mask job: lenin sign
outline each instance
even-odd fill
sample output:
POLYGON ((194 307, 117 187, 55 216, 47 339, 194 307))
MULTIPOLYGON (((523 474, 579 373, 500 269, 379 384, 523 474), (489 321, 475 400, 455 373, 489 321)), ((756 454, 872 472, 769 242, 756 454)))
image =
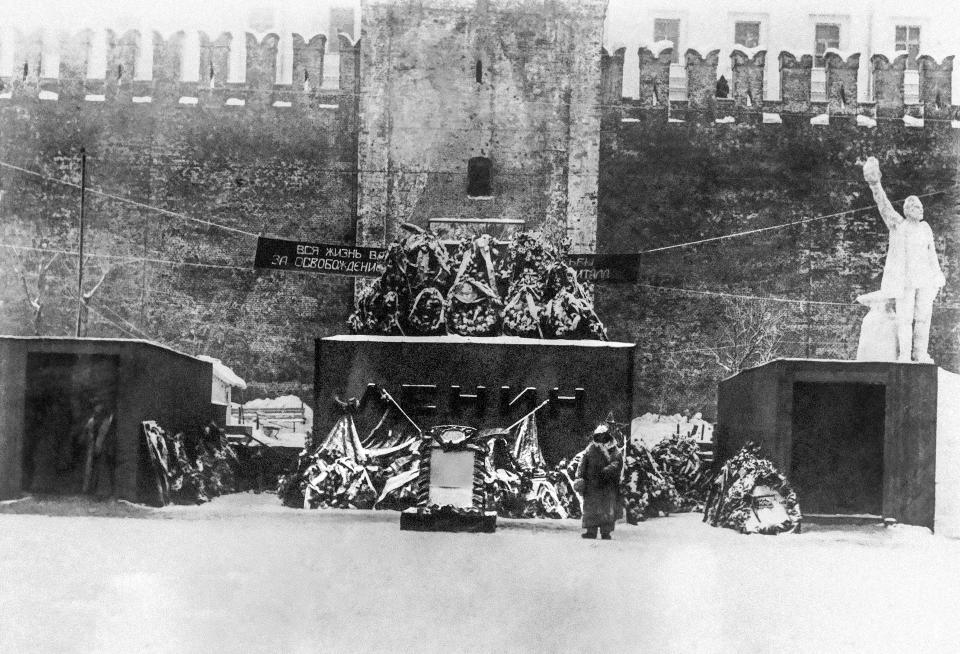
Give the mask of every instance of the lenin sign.
MULTIPOLYGON (((314 436, 322 438, 332 427, 339 414, 336 398, 376 399, 384 389, 423 430, 443 424, 460 424, 478 429, 506 427, 540 404, 545 404, 536 414, 541 450, 551 466, 581 451, 589 434, 612 410, 615 418, 626 422, 632 414, 632 382, 635 344, 614 342, 547 340, 506 337, 473 338, 458 336, 415 337, 389 336, 336 336, 316 340, 314 436)), ((362 438, 375 427, 387 408, 386 402, 367 401, 355 421, 362 438)), ((402 419, 397 421, 397 428, 408 428, 402 419)))

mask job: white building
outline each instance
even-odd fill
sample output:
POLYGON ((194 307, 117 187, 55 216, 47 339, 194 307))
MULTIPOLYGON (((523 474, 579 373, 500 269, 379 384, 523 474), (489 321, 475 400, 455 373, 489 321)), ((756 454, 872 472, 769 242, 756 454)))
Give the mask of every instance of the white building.
POLYGON ((232 388, 245 389, 246 385, 244 380, 220 360, 206 355, 198 355, 197 358, 212 363, 213 373, 211 397, 211 403, 221 407, 227 424, 233 424, 231 418, 232 388))
MULTIPOLYGON (((769 2, 753 0, 609 0, 604 46, 609 53, 625 47, 623 97, 636 97, 638 92, 638 49, 665 40, 674 41, 673 62, 682 68, 686 50, 692 48, 704 55, 713 50, 720 50, 718 74, 730 79, 730 53, 734 47, 767 50, 764 99, 780 100, 778 55, 783 50, 798 58, 809 54, 815 57, 814 68, 822 67, 822 55, 828 47, 846 54, 860 53, 858 81, 858 101, 873 100, 870 58, 877 53, 892 61, 898 54, 910 55, 908 66, 914 66, 917 55, 930 55, 939 63, 947 56, 960 54, 960 3, 955 0, 915 0, 908 2, 889 0, 804 0, 769 2)), ((958 89, 960 61, 953 70, 953 87, 958 89)))
MULTIPOLYGON (((106 72, 107 45, 111 32, 118 35, 134 29, 141 34, 141 44, 148 44, 154 31, 165 38, 181 30, 184 34, 183 54, 180 73, 182 81, 193 82, 200 80, 200 30, 214 38, 224 32, 232 34, 229 83, 245 83, 246 32, 259 39, 271 33, 278 36, 276 84, 293 84, 293 35, 298 34, 307 41, 318 35, 326 36, 323 88, 337 89, 339 84, 339 35, 343 34, 353 43, 360 37, 361 0, 218 0, 212 3, 193 0, 45 0, 31 4, 20 0, 0 0, 0 76, 12 76, 24 66, 18 59, 16 30, 24 34, 39 34, 42 41, 41 77, 56 79, 60 62, 61 34, 89 29, 94 32, 87 73, 88 79, 103 79, 106 72)), ((152 80, 153 47, 140 47, 135 75, 138 80, 152 80)))

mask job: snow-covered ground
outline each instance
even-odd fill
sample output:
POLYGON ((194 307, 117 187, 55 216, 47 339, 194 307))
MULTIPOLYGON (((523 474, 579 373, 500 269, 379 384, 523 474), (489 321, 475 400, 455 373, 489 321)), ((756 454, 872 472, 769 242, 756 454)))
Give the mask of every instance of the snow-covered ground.
POLYGON ((960 606, 960 544, 914 528, 885 529, 874 527, 811 530, 799 535, 747 536, 703 525, 697 515, 680 515, 617 528, 613 542, 583 541, 575 521, 503 521, 494 535, 401 532, 396 512, 306 511, 282 508, 273 496, 244 494, 219 498, 204 506, 138 511, 129 506, 129 514, 161 519, 0 515, 0 652, 548 652, 587 651, 702 652, 873 652, 956 651, 955 617, 960 606))
POLYGON ((631 422, 631 438, 635 441, 640 441, 648 446, 652 446, 667 437, 675 433, 687 434, 696 431, 696 439, 703 442, 713 442, 713 424, 703 420, 702 414, 698 413, 689 417, 679 414, 669 415, 647 413, 635 418, 631 422))

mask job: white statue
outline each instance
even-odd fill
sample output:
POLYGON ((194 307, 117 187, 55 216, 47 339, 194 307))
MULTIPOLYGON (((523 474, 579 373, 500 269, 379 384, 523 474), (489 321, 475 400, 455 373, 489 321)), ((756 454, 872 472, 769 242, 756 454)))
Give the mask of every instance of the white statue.
POLYGON ((884 295, 879 290, 871 293, 861 295, 856 298, 857 302, 869 308, 869 312, 864 317, 861 324, 856 360, 861 361, 896 361, 898 357, 898 345, 897 322, 894 307, 895 300, 884 295))
POLYGON ((880 290, 881 295, 894 299, 896 311, 899 361, 934 362, 927 352, 933 301, 945 281, 936 253, 932 231, 928 223, 923 222, 923 207, 918 197, 910 195, 904 202, 904 217, 894 209, 881 186, 881 175, 877 158, 869 157, 863 167, 864 178, 869 185, 881 215, 890 233, 890 237, 880 290))

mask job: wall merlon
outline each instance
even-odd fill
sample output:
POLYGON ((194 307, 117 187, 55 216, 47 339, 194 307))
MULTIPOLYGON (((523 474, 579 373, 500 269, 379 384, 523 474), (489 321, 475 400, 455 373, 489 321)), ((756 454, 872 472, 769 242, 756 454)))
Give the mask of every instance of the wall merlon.
POLYGON ((688 97, 688 107, 694 110, 701 119, 710 122, 714 121, 714 112, 716 105, 717 70, 719 58, 719 50, 711 50, 704 56, 694 49, 688 49, 685 54, 688 97))
POLYGON ((860 65, 860 53, 854 53, 845 58, 833 51, 828 51, 825 55, 827 109, 829 115, 853 115, 857 114, 858 92, 858 73, 860 65))
POLYGON ((730 97, 739 108, 754 112, 758 112, 763 99, 763 94, 765 70, 766 50, 760 50, 749 54, 735 48, 731 54, 731 66, 730 97))
POLYGON ((134 81, 140 46, 140 33, 135 31, 129 31, 119 36, 108 30, 107 35, 107 50, 106 65, 103 78, 105 93, 119 100, 132 98, 130 93, 132 81, 134 81))
MULTIPOLYGON (((104 102, 127 96, 142 97, 157 95, 162 102, 183 96, 181 84, 195 96, 199 89, 230 89, 243 95, 247 89, 256 89, 262 96, 264 90, 276 88, 278 93, 294 88, 299 92, 336 91, 337 85, 323 87, 324 66, 329 46, 326 35, 306 33, 289 34, 290 53, 281 52, 283 40, 276 32, 258 36, 248 32, 211 32, 183 30, 166 32, 131 30, 120 32, 109 30, 47 31, 21 32, 13 27, 0 32, 0 61, 5 62, 0 74, 1 92, 9 93, 11 97, 33 98, 42 88, 70 97, 106 94, 104 102), (149 81, 154 88, 131 90, 133 82, 149 81), (277 73, 284 69, 293 83, 279 84, 277 73)), ((345 34, 338 37, 349 67, 355 64, 349 53, 359 44, 345 34)), ((339 55, 329 60, 336 69, 326 74, 336 82, 341 67, 339 55)))
POLYGON ((625 52, 625 48, 619 48, 611 55, 601 48, 601 92, 600 97, 601 119, 604 130, 609 123, 615 125, 622 118, 621 100, 623 96, 623 71, 625 52))
POLYGON ((185 39, 185 32, 179 32, 171 35, 165 39, 159 32, 153 32, 153 46, 154 50, 152 79, 159 86, 168 87, 180 79, 180 73, 182 69, 182 59, 183 43, 185 39))
POLYGON ((230 52, 233 36, 229 33, 223 32, 213 39, 204 32, 200 32, 200 87, 208 89, 223 89, 226 85, 230 76, 230 52))
POLYGON ((246 33, 246 51, 247 55, 246 68, 246 87, 253 91, 249 100, 261 104, 272 104, 270 94, 265 92, 275 87, 277 66, 277 56, 279 41, 279 36, 274 33, 265 34, 259 41, 252 33, 246 33))
POLYGON ((778 58, 780 67, 781 79, 781 100, 783 113, 807 114, 813 109, 811 102, 811 84, 813 60, 811 55, 803 55, 798 58, 793 54, 785 51, 781 51, 778 58))
POLYGON ((947 56, 938 64, 932 56, 922 55, 917 60, 920 70, 920 101, 924 106, 925 114, 934 115, 940 118, 944 118, 956 112, 949 111, 952 100, 952 86, 954 55, 947 56))
POLYGON ((670 49, 654 51, 644 47, 638 49, 640 95, 635 99, 621 97, 618 101, 614 89, 627 83, 627 73, 617 69, 618 60, 601 50, 604 125, 628 124, 653 120, 754 123, 792 123, 812 122, 821 126, 851 124, 864 128, 876 127, 877 121, 891 121, 914 129, 918 127, 957 128, 960 115, 952 102, 953 55, 939 59, 921 54, 911 72, 906 54, 890 59, 883 55, 875 55, 866 61, 859 52, 826 51, 822 68, 815 67, 813 55, 781 51, 778 56, 779 70, 767 70, 767 52, 759 49, 733 49, 730 54, 729 98, 715 97, 714 88, 720 74, 715 51, 689 48, 685 54, 683 69, 686 78, 686 99, 676 98, 667 105, 662 100, 677 80, 671 78, 670 49), (773 75, 780 86, 780 98, 775 100, 763 97, 767 75, 773 75), (865 100, 861 88, 865 67, 873 96, 865 100))
POLYGON ((322 35, 317 35, 308 40, 298 34, 293 34, 293 69, 292 82, 294 89, 304 92, 315 93, 321 88, 323 78, 324 56, 326 49, 326 37, 322 35))
POLYGON ((665 48, 656 53, 645 47, 641 47, 638 52, 639 60, 639 93, 637 99, 642 107, 658 107, 667 108, 669 101, 670 71, 672 48, 665 48))

